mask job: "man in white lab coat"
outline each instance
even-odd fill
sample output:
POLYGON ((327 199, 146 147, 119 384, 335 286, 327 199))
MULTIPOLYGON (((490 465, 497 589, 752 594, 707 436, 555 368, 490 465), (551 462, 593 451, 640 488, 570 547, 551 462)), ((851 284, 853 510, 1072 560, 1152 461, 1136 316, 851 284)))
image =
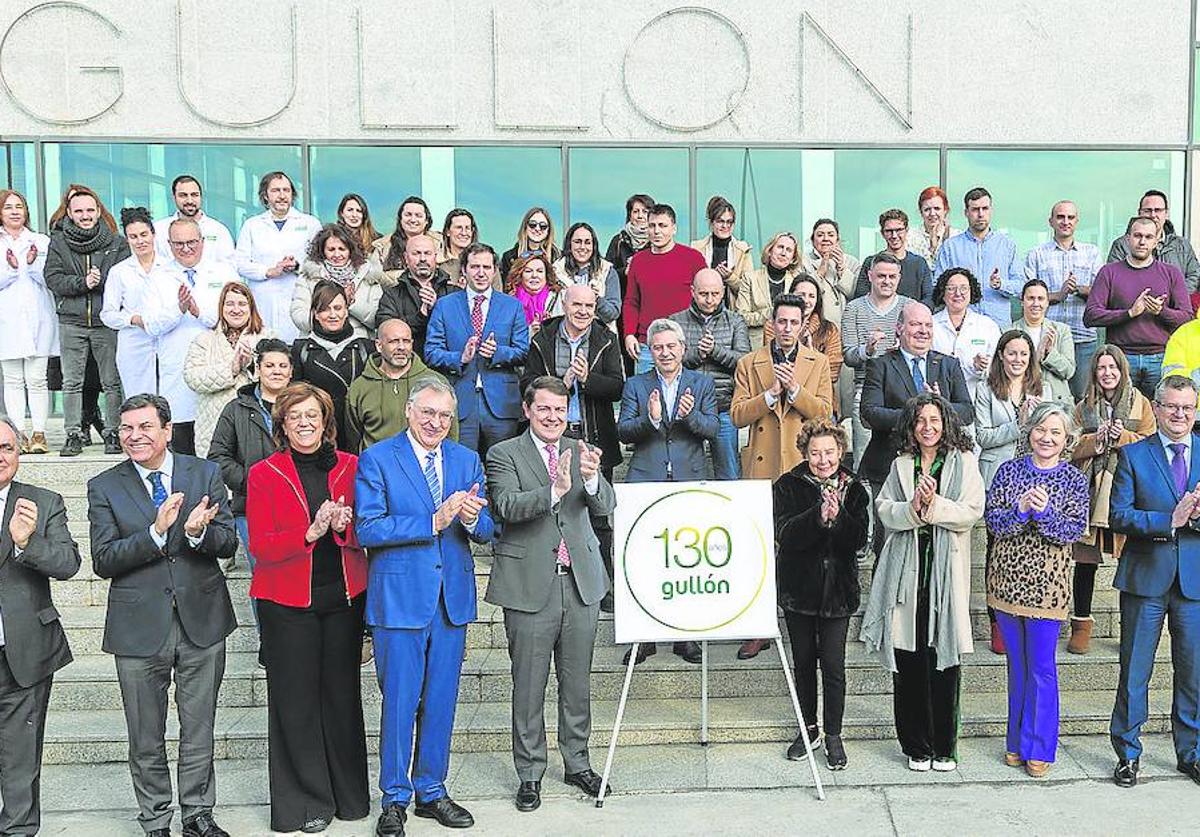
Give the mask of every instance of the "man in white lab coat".
POLYGON ((181 174, 172 181, 172 194, 177 211, 154 222, 155 240, 158 251, 165 258, 171 258, 172 254, 168 242, 168 227, 175 219, 191 219, 198 225, 204 244, 204 261, 222 261, 234 264, 234 243, 230 232, 225 225, 204 213, 202 209, 202 187, 198 180, 190 174, 181 174))
POLYGON ((265 325, 274 330, 278 337, 289 343, 296 339, 298 331, 290 315, 290 306, 298 268, 312 239, 321 228, 320 220, 299 211, 293 206, 295 192, 292 180, 283 171, 274 171, 262 176, 259 187, 258 198, 267 211, 247 219, 240 231, 235 255, 238 272, 248 282, 265 325))

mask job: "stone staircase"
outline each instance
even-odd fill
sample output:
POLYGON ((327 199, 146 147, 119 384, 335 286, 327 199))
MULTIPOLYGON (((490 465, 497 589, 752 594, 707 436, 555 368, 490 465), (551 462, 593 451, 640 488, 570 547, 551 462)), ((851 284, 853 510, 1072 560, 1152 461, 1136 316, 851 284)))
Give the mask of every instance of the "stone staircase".
MULTIPOLYGON (((84 456, 64 460, 55 455, 23 458, 18 479, 58 491, 65 496, 70 527, 81 548, 84 566, 74 579, 51 583, 76 660, 56 675, 46 733, 45 761, 54 765, 126 761, 125 727, 113 659, 100 651, 108 583, 91 570, 86 513, 86 479, 120 460, 102 455, 93 446, 84 456)), ((720 742, 791 742, 797 731, 777 653, 772 647, 752 661, 736 661, 734 643, 709 646, 710 740, 720 742)), ((479 621, 469 626, 453 745, 457 752, 509 752, 511 684, 502 612, 481 600, 491 564, 487 552, 477 556, 477 584, 480 594, 479 621)), ((257 641, 248 601, 248 572, 243 555, 228 578, 240 625, 228 641, 228 660, 216 722, 217 759, 260 759, 266 757, 266 679, 254 661, 257 641)), ((684 663, 665 648, 636 670, 620 738, 626 745, 690 743, 699 739, 701 677, 698 667, 684 663)), ((1094 651, 1085 657, 1059 653, 1063 734, 1106 734, 1118 668, 1119 616, 1110 563, 1098 572, 1094 651)), ((976 530, 971 610, 977 647, 964 668, 961 722, 964 737, 1003 735, 1006 710, 1005 660, 987 651, 988 625, 982 590, 984 536, 976 530)), ((848 649, 848 695, 845 736, 860 739, 891 739, 891 679, 856 641, 848 649)), ((595 747, 608 744, 624 675, 621 659, 625 649, 614 646, 612 616, 602 614, 592 680, 595 747)), ((1169 729, 1170 665, 1158 665, 1152 684, 1149 733, 1169 729)), ((361 673, 370 749, 378 745, 379 694, 370 665, 361 673)), ((553 739, 555 727, 555 682, 552 672, 547 698, 548 728, 553 739)), ((178 724, 171 716, 168 733, 173 757, 178 724)), ((851 623, 851 637, 857 636, 858 618, 851 623)), ((1164 644, 1160 662, 1170 661, 1164 644)))

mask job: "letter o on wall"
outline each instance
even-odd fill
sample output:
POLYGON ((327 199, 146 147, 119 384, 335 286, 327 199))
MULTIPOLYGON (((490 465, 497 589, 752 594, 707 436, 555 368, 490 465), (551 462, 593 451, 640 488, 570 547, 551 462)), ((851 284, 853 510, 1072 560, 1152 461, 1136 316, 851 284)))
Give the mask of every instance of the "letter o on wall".
POLYGON ((653 124, 676 132, 694 132, 713 126, 731 115, 745 97, 750 77, 750 60, 745 36, 729 18, 707 8, 684 6, 662 12, 643 26, 627 49, 622 64, 622 84, 628 99, 638 113, 653 124), (732 59, 721 62, 697 62, 697 58, 704 55, 741 56, 741 60, 732 59))

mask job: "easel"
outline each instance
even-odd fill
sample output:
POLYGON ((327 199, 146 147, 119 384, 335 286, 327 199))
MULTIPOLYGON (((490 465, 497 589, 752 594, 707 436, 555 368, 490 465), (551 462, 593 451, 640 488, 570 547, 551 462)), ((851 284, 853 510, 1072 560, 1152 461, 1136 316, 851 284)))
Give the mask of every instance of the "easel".
MULTIPOLYGON (((792 671, 785 654, 780 635, 776 633, 771 639, 778 653, 794 711, 807 751, 807 757, 814 781, 818 800, 825 801, 825 793, 799 703, 792 671)), ((602 809, 614 758, 616 746, 629 692, 640 643, 634 643, 629 653, 629 660, 608 749, 599 793, 594 806, 602 809)), ((702 680, 701 703, 701 732, 700 745, 706 747, 708 742, 708 641, 701 641, 701 672, 702 680)))

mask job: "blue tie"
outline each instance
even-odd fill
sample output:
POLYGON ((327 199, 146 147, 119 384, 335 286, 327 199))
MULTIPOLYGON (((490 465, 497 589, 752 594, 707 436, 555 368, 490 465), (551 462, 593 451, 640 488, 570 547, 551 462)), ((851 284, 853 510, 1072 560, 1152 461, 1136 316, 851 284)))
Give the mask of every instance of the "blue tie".
POLYGON ((430 451, 426 454, 423 472, 435 507, 440 506, 442 499, 442 491, 440 482, 435 465, 436 457, 436 451, 430 451))
POLYGON ((184 272, 190 287, 194 288, 195 282, 196 269, 186 268, 184 272))
POLYGON ((151 482, 152 492, 152 501, 157 509, 166 501, 168 495, 162 480, 162 473, 158 471, 152 471, 147 478, 151 482))
POLYGON ((919 394, 924 391, 926 386, 924 377, 921 372, 920 367, 920 359, 913 356, 912 363, 912 375, 916 391, 919 394))

